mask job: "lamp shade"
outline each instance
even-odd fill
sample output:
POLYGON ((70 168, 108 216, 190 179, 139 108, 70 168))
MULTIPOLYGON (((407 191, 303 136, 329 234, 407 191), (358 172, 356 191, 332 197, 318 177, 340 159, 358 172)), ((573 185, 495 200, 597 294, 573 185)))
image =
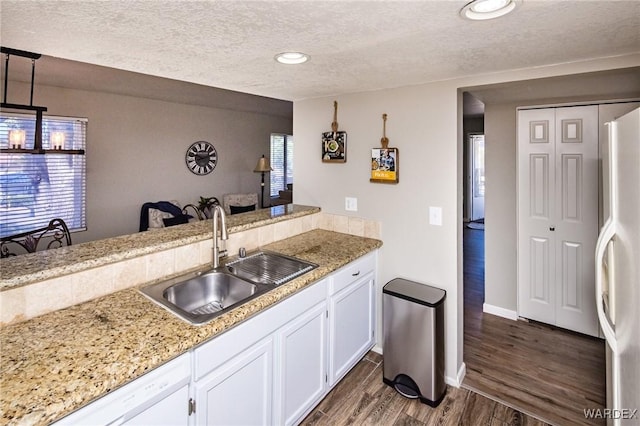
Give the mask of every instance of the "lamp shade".
POLYGON ((256 166, 254 170, 254 172, 268 172, 273 170, 270 165, 269 159, 267 158, 263 155, 258 161, 256 166))
POLYGON ((9 133, 9 138, 10 144, 19 145, 25 144, 24 143, 26 138, 26 134, 25 130, 10 130, 9 133))

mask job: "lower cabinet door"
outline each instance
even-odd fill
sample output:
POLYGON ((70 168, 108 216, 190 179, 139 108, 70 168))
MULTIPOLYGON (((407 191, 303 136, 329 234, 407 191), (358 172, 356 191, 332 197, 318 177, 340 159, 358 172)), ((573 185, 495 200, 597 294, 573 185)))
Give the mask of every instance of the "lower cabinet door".
POLYGON ((316 404, 324 396, 326 387, 326 326, 327 320, 326 302, 322 302, 309 310, 285 326, 278 330, 276 340, 279 349, 276 361, 276 391, 277 399, 274 403, 277 410, 275 424, 282 424, 289 425, 298 423, 316 404))
POLYGON ((195 383, 195 406, 196 425, 267 425, 272 424, 273 366, 273 340, 270 336, 244 351, 203 378, 195 383))
POLYGON ((330 349, 329 362, 329 386, 334 386, 361 358, 374 344, 374 323, 375 319, 374 282, 373 274, 370 274, 329 298, 329 345, 330 349))

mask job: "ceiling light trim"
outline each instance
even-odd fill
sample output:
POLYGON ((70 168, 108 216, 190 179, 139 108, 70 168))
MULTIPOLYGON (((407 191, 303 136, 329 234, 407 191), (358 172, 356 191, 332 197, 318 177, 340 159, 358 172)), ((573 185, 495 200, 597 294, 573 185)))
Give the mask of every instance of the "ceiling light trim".
POLYGON ((522 0, 473 0, 462 8, 459 13, 462 18, 472 20, 487 20, 500 17, 514 11, 520 4, 522 0))
POLYGON ((274 56, 274 59, 278 62, 282 64, 289 65, 295 65, 304 63, 310 60, 310 56, 302 52, 281 52, 274 56))

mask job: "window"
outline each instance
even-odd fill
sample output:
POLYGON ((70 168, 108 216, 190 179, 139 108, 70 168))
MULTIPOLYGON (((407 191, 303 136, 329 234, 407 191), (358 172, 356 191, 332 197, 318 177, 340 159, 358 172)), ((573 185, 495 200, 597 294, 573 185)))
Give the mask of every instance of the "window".
MULTIPOLYGON (((85 154, 57 153, 38 154, 14 152, 0 152, 0 237, 12 235, 44 226, 53 218, 60 218, 64 220, 71 231, 86 230, 86 163, 85 154)), ((42 138, 44 150, 54 150, 54 144, 65 150, 84 150, 86 146, 87 119, 44 116, 43 121, 42 138)), ((35 115, 11 114, 3 112, 0 116, 0 149, 12 148, 9 140, 10 130, 23 130, 25 133, 23 149, 33 149, 35 130, 35 115)))
POLYGON ((271 134, 271 153, 270 157, 271 166, 273 170, 270 174, 270 197, 278 197, 280 190, 286 189, 287 184, 293 184, 293 138, 291 135, 279 134, 271 134))

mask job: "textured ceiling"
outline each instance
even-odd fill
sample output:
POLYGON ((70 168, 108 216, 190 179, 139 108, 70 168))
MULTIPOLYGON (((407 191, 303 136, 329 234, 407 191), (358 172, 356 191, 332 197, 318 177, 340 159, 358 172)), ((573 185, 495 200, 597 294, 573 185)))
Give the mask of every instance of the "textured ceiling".
POLYGON ((280 99, 292 100, 403 86, 464 76, 640 52, 640 1, 595 1, 525 0, 515 12, 501 19, 477 22, 463 20, 457 13, 467 0, 435 1, 119 1, 28 1, 0 0, 0 34, 2 45, 52 56, 280 99), (290 50, 307 52, 312 61, 298 66, 287 66, 276 63, 272 58, 276 53, 290 50))

